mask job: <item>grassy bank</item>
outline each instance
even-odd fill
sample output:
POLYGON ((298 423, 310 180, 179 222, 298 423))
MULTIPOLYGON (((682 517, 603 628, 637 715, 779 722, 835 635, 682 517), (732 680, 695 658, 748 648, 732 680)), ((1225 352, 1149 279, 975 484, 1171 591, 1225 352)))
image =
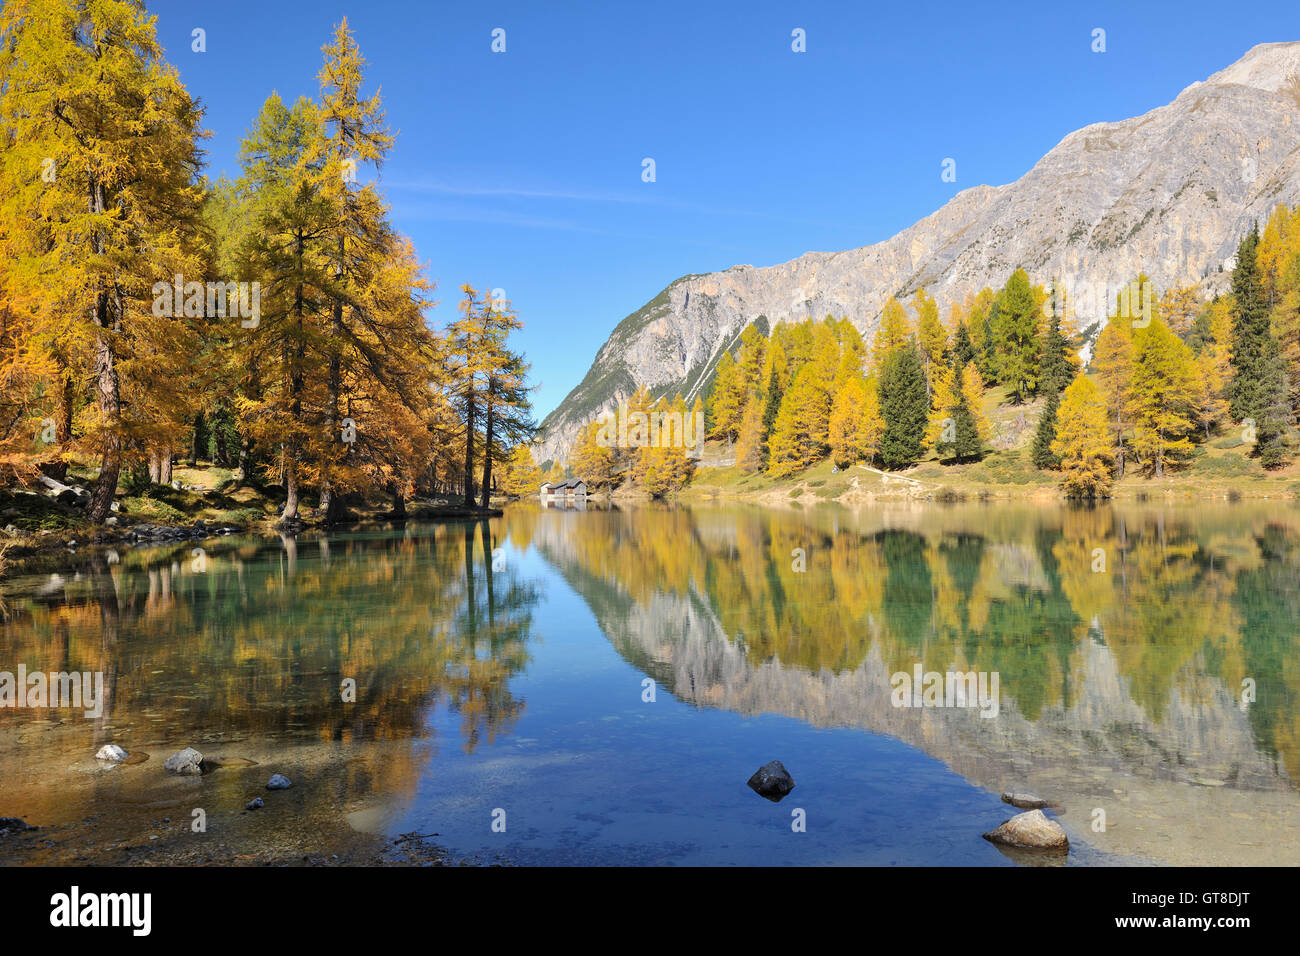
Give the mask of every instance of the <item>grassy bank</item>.
MULTIPOLYGON (((115 509, 108 523, 99 526, 86 521, 77 505, 61 503, 41 488, 0 488, 0 574, 16 561, 35 554, 93 544, 115 543, 129 537, 132 529, 148 525, 178 528, 267 533, 274 531, 285 500, 285 491, 277 486, 236 479, 232 470, 200 463, 196 466, 173 468, 173 485, 154 485, 132 490, 121 483, 115 509)), ((500 514, 499 510, 471 508, 445 500, 408 501, 405 520, 436 520, 500 514)), ((349 502, 347 524, 394 520, 391 501, 387 499, 349 502)), ((65 483, 88 488, 96 477, 92 468, 71 466, 65 483)), ((306 500, 300 511, 301 523, 307 527, 324 525, 323 516, 317 514, 312 500, 306 500)))
MULTIPOLYGON (((828 459, 794 476, 775 479, 763 473, 747 474, 727 463, 724 447, 716 446, 707 451, 690 484, 679 494, 682 501, 732 498, 771 502, 783 500, 834 500, 849 504, 902 499, 944 500, 1005 499, 1060 500, 1059 473, 1034 468, 1027 440, 1022 446, 990 451, 981 461, 961 464, 944 463, 932 458, 897 472, 885 473, 859 465, 839 471, 828 459)), ((1211 500, 1233 500, 1245 498, 1292 498, 1300 496, 1300 466, 1294 465, 1275 471, 1267 471, 1248 455, 1249 446, 1232 438, 1219 438, 1197 448, 1194 455, 1183 467, 1168 470, 1163 477, 1145 477, 1131 463, 1127 474, 1113 485, 1112 498, 1123 500, 1163 497, 1211 500)))

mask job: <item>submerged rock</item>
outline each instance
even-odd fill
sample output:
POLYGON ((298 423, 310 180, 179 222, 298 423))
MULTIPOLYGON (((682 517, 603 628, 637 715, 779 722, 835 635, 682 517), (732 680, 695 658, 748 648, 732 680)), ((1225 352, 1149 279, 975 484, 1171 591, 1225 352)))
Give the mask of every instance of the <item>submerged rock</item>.
POLYGON ((992 831, 982 834, 984 838, 998 844, 1020 848, 1068 851, 1069 845, 1067 835, 1059 824, 1045 816, 1040 809, 1017 814, 992 831))
POLYGON ((180 775, 198 775, 202 773, 202 767, 203 755, 195 749, 187 747, 183 750, 173 754, 166 759, 163 766, 167 772, 180 775))
POLYGON ((17 818, 0 817, 0 832, 11 830, 21 831, 37 829, 37 827, 27 824, 24 820, 17 818))
POLYGON ((266 786, 267 790, 280 790, 290 788, 292 785, 291 781, 283 775, 277 773, 271 777, 266 786))
POLYGON ((1060 805, 1051 801, 1041 799, 1032 794, 1011 792, 1005 792, 1000 796, 1003 802, 1025 810, 1051 808, 1058 808, 1060 805))
POLYGON ((259 797, 257 797, 245 804, 245 809, 250 811, 259 809, 265 806, 263 799, 259 797))
POLYGON ((759 768, 748 781, 748 786, 756 792, 768 799, 777 802, 789 793, 795 787, 795 782, 780 761, 774 760, 759 768))
POLYGON ((96 759, 113 762, 119 762, 127 759, 129 753, 119 746, 114 744, 105 744, 95 755, 96 759))

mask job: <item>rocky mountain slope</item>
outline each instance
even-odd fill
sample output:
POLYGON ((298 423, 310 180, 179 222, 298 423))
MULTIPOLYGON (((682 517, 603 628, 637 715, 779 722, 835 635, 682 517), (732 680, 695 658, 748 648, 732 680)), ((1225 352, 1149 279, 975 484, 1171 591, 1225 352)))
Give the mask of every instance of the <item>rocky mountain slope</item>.
POLYGON ((846 314, 870 341, 885 300, 927 288, 942 309, 987 285, 1000 286, 1015 268, 1024 266, 1037 283, 1059 282, 1069 293, 1076 328, 1101 320, 1118 287, 1143 270, 1160 290, 1177 283, 1198 283, 1213 291, 1227 284, 1224 264, 1253 220, 1263 220, 1278 203, 1300 202, 1300 82, 1300 42, 1260 44, 1230 67, 1185 89, 1173 102, 1132 119, 1090 125, 1068 135, 1019 180, 1003 186, 978 186, 961 192, 939 210, 885 242, 843 252, 811 252, 783 264, 760 268, 741 264, 721 272, 681 277, 616 326, 583 380, 544 421, 541 459, 565 458, 577 429, 645 383, 658 394, 680 391, 690 400, 706 386, 717 360, 747 325, 846 314))

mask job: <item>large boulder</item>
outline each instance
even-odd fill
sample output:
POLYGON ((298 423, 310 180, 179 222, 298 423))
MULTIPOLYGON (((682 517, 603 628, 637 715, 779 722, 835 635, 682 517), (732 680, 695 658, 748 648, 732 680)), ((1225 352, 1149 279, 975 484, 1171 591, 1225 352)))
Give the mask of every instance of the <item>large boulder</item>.
POLYGON ((776 759, 759 768, 748 781, 748 786, 756 792, 774 802, 781 801, 796 785, 791 776, 781 762, 776 759))
POLYGON ((984 838, 1000 845, 1028 849, 1039 849, 1066 852, 1069 847, 1067 835, 1060 825, 1043 814, 1039 809, 1018 814, 986 834, 982 834, 984 838))
POLYGON ((198 775, 202 773, 203 755, 195 749, 187 747, 183 750, 173 754, 164 761, 164 770, 171 773, 181 775, 198 775))

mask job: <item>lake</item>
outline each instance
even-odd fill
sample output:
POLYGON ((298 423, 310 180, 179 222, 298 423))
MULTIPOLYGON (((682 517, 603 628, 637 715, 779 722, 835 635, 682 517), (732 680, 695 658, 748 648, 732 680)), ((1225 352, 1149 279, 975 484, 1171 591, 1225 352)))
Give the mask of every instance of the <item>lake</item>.
POLYGON ((1300 509, 1268 502, 1094 507, 916 503, 868 509, 632 506, 563 510, 519 503, 493 521, 408 525, 281 538, 230 537, 163 547, 68 555, 62 567, 0 579, 0 671, 83 671, 104 675, 99 715, 72 708, 0 708, 0 816, 20 816, 42 830, 0 839, 0 863, 403 862, 414 839, 444 847, 447 861, 527 864, 1300 865, 1300 509), (1072 843, 1068 858, 1005 852, 980 837, 1018 811, 1000 801, 1003 790, 1051 799, 1072 843), (978 673, 994 698, 901 691, 902 678, 978 673), (780 803, 763 799, 745 783, 768 760, 782 760, 797 785, 780 803), (222 765, 196 778, 164 774, 163 759, 189 745, 222 765), (93 759, 111 741, 133 754, 117 767, 93 759), (272 772, 290 777, 291 790, 265 791, 272 772))

